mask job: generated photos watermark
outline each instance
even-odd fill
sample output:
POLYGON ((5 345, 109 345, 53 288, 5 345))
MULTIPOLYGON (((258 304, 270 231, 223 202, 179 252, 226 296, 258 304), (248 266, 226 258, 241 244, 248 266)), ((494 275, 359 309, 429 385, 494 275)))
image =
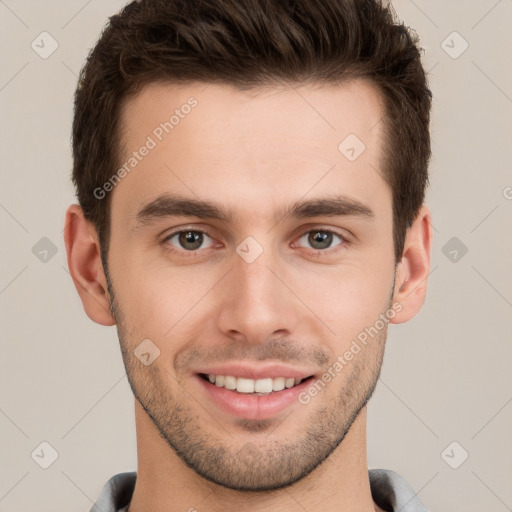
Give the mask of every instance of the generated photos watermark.
POLYGON ((132 154, 114 174, 100 187, 95 188, 93 192, 94 197, 99 200, 104 199, 109 191, 110 193, 117 184, 135 168, 164 138, 168 134, 190 113, 192 109, 198 105, 198 101, 193 97, 189 97, 186 102, 179 107, 181 108, 176 108, 167 121, 162 122, 154 128, 151 134, 147 136, 145 142, 141 145, 137 151, 133 151, 132 154))
POLYGON ((324 389, 327 384, 332 381, 355 356, 361 352, 362 348, 366 346, 370 337, 372 339, 379 334, 396 314, 402 310, 402 304, 396 301, 385 313, 381 313, 376 321, 371 326, 367 327, 357 335, 357 339, 352 340, 350 347, 343 354, 338 356, 336 361, 317 379, 309 385, 307 389, 299 394, 298 401, 304 405, 309 404, 312 398, 318 395, 319 392, 324 389))

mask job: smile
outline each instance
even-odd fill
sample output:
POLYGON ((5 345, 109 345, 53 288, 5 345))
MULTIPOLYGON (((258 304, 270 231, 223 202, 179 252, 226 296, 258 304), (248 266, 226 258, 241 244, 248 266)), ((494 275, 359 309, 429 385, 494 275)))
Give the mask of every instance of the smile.
POLYGON ((220 387, 240 393, 251 394, 255 394, 259 396, 263 396, 299 385, 305 379, 280 377, 272 378, 253 379, 228 375, 200 374, 201 377, 218 387, 220 387))
POLYGON ((269 419, 298 403, 298 395, 307 388, 314 376, 304 378, 280 377, 254 379, 229 375, 201 374, 196 374, 196 380, 205 396, 206 401, 213 405, 220 411, 234 417, 258 420, 269 419))

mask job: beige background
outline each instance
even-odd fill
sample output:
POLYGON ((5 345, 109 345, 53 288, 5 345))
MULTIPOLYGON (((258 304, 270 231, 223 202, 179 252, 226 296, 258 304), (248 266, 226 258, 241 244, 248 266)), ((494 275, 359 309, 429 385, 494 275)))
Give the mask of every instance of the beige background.
MULTIPOLYGON (((389 341, 380 383, 369 405, 368 446, 370 467, 390 468, 404 476, 430 510, 440 512, 512 511, 512 274, 511 267, 512 171, 512 133, 511 0, 450 1, 442 0, 397 0, 394 4, 399 15, 420 34, 435 99, 432 124, 433 158, 427 203, 433 211, 434 240, 428 297, 421 313, 408 324, 390 327, 389 341), (449 466, 461 463, 466 450, 469 456, 456 470, 449 466), (461 256, 462 243, 468 252, 461 256)), ((1 340, 0 380, 0 512, 73 510, 87 512, 107 479, 117 472, 136 469, 133 399, 124 372, 115 329, 98 326, 86 317, 67 270, 62 231, 66 206, 72 202, 70 136, 72 101, 78 71, 108 16, 120 9, 122 0, 56 1, 0 0, 0 28, 2 63, 0 71, 1 151, 0 225, 2 236, 0 275, 1 340), (30 46, 44 30, 59 43, 55 52, 44 60, 30 46), (47 441, 59 455, 49 469, 41 469, 40 443, 47 441)), ((42 446, 47 462, 51 450, 42 446)))

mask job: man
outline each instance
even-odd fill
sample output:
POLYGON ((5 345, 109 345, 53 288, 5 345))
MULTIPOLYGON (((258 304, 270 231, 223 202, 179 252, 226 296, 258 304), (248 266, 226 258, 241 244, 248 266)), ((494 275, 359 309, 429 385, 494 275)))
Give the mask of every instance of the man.
POLYGON ((73 178, 80 205, 70 205, 66 217, 65 239, 69 268, 87 315, 101 325, 116 325, 127 376, 135 398, 138 459, 137 472, 115 475, 106 485, 92 510, 105 512, 234 511, 426 511, 407 481, 391 470, 368 469, 366 450, 366 405, 375 388, 382 364, 388 324, 407 322, 419 312, 425 299, 431 247, 430 210, 423 204, 430 154, 429 121, 431 98, 415 37, 379 1, 337 0, 307 1, 249 0, 144 0, 130 4, 113 16, 82 70, 75 98, 73 178))

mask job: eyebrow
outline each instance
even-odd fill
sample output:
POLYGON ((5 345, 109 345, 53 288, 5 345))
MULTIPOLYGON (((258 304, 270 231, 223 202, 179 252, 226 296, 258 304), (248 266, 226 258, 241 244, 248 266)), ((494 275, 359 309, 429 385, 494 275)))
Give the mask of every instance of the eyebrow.
MULTIPOLYGON (((164 194, 142 206, 135 216, 135 224, 133 230, 164 218, 184 216, 205 219, 213 219, 229 223, 233 221, 233 213, 225 208, 222 204, 170 194, 164 194)), ((277 211, 274 217, 274 221, 278 222, 283 219, 292 218, 308 218, 320 216, 337 216, 361 218, 371 221, 375 221, 375 213, 371 208, 358 200, 341 195, 335 195, 298 201, 277 211)))

